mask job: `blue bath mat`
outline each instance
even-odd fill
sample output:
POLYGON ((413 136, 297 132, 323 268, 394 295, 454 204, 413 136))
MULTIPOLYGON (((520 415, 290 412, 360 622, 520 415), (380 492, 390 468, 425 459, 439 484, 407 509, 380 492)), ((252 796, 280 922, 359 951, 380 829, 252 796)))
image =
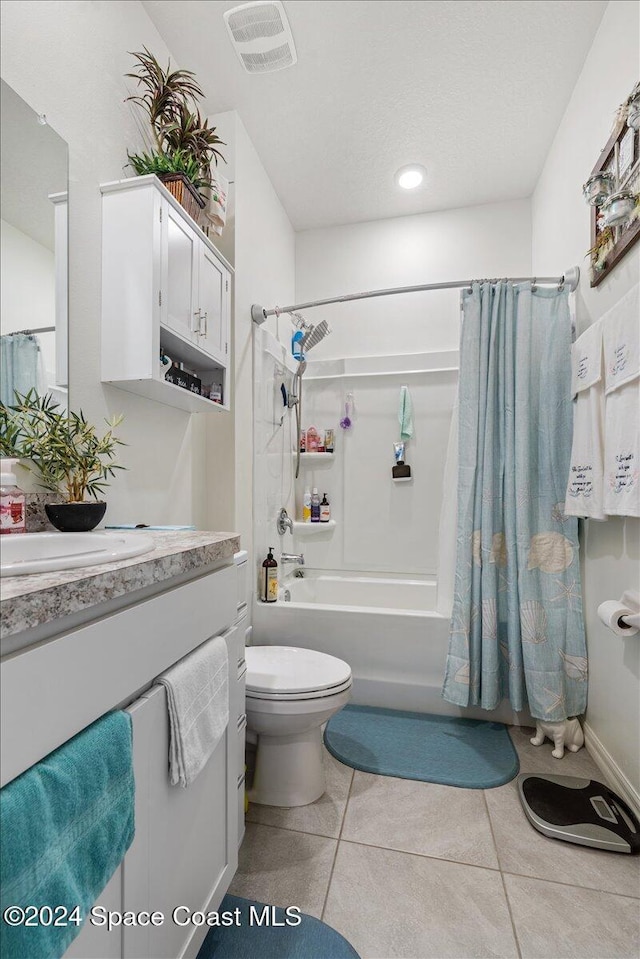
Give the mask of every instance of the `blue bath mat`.
POLYGON ((219 928, 212 927, 199 951, 197 959, 286 959, 360 959, 351 945, 337 932, 321 921, 305 914, 300 914, 301 922, 298 926, 258 924, 257 920, 266 908, 277 922, 284 923, 286 919, 285 910, 227 894, 218 908, 218 913, 239 910, 239 924, 219 928))
POLYGON ((395 777, 461 787, 483 789, 502 785, 515 777, 519 769, 518 757, 506 727, 498 723, 355 705, 348 705, 330 719, 325 731, 325 744, 332 755, 345 764, 366 772, 395 777))

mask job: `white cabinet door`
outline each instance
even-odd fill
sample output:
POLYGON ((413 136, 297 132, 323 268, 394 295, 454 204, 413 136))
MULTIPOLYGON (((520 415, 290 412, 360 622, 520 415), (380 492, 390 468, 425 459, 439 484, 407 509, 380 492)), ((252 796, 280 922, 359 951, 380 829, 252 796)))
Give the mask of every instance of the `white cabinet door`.
MULTIPOLYGON (((87 918, 80 934, 70 945, 64 955, 64 959, 122 959, 122 927, 115 927, 108 931, 106 926, 94 924, 87 918)), ((107 912, 122 912, 123 907, 122 898, 122 869, 120 865, 92 908, 100 907, 107 912)))
MULTIPOLYGON (((230 749, 230 731, 236 736, 235 722, 229 726, 216 749, 195 781, 187 788, 170 785, 168 773, 169 728, 165 688, 156 685, 130 708, 133 727, 134 771, 136 783, 136 835, 123 863, 124 905, 125 910, 161 911, 166 919, 160 927, 128 927, 123 930, 123 956, 127 959, 177 959, 196 954, 207 930, 190 924, 182 926, 171 920, 176 906, 186 906, 191 911, 216 909, 227 889, 236 866, 235 838, 237 831, 234 808, 231 825, 228 797, 229 772, 235 773, 236 760, 230 749), (233 841, 228 833, 233 824, 233 841)), ((187 913, 182 909, 177 918, 182 922, 187 913)))
POLYGON ((168 202, 163 201, 162 217, 164 229, 163 244, 163 270, 161 320, 166 326, 189 341, 195 342, 199 339, 197 332, 199 328, 198 297, 198 265, 201 244, 197 236, 174 210, 168 202))
POLYGON ((199 320, 199 328, 197 338, 199 347, 226 365, 226 358, 228 350, 227 317, 226 304, 228 292, 228 274, 210 250, 202 242, 200 246, 199 261, 199 281, 198 304, 200 309, 199 320))

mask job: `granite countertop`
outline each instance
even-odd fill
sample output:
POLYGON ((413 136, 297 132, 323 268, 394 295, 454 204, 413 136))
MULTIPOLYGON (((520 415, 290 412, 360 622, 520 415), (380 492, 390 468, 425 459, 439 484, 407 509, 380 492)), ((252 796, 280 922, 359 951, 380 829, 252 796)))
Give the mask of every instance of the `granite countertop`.
POLYGON ((211 565, 225 565, 240 548, 240 537, 235 533, 196 531, 156 531, 144 530, 144 534, 153 539, 155 548, 145 554, 111 563, 54 572, 0 578, 0 604, 1 620, 0 635, 4 638, 84 610, 104 602, 184 574, 195 573, 211 565))

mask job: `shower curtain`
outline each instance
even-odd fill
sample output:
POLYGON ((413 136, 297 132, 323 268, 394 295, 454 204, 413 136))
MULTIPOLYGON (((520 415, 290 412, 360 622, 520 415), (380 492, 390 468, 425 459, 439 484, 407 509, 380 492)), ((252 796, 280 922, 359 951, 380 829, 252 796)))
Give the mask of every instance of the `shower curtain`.
POLYGON ((458 493, 455 585, 448 656, 443 691, 444 699, 459 705, 493 709, 507 696, 516 712, 528 705, 534 718, 557 721, 585 712, 587 689, 587 661, 583 619, 576 519, 564 515, 564 499, 571 447, 572 415, 570 380, 571 324, 567 291, 500 282, 475 284, 463 297, 459 392, 458 493))
POLYGON ((42 392, 43 378, 41 374, 41 362, 39 345, 37 337, 31 334, 15 333, 0 336, 0 403, 9 406, 15 402, 14 390, 25 395, 32 387, 42 392))

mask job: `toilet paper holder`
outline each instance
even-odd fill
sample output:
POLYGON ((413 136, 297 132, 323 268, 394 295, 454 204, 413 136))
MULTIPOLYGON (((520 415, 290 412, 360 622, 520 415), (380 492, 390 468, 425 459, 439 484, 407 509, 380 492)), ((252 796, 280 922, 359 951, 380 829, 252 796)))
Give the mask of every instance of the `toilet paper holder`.
POLYGON ((633 635, 640 632, 640 593, 633 591, 625 591, 619 601, 606 601, 598 607, 598 615, 602 622, 618 635, 633 635))

